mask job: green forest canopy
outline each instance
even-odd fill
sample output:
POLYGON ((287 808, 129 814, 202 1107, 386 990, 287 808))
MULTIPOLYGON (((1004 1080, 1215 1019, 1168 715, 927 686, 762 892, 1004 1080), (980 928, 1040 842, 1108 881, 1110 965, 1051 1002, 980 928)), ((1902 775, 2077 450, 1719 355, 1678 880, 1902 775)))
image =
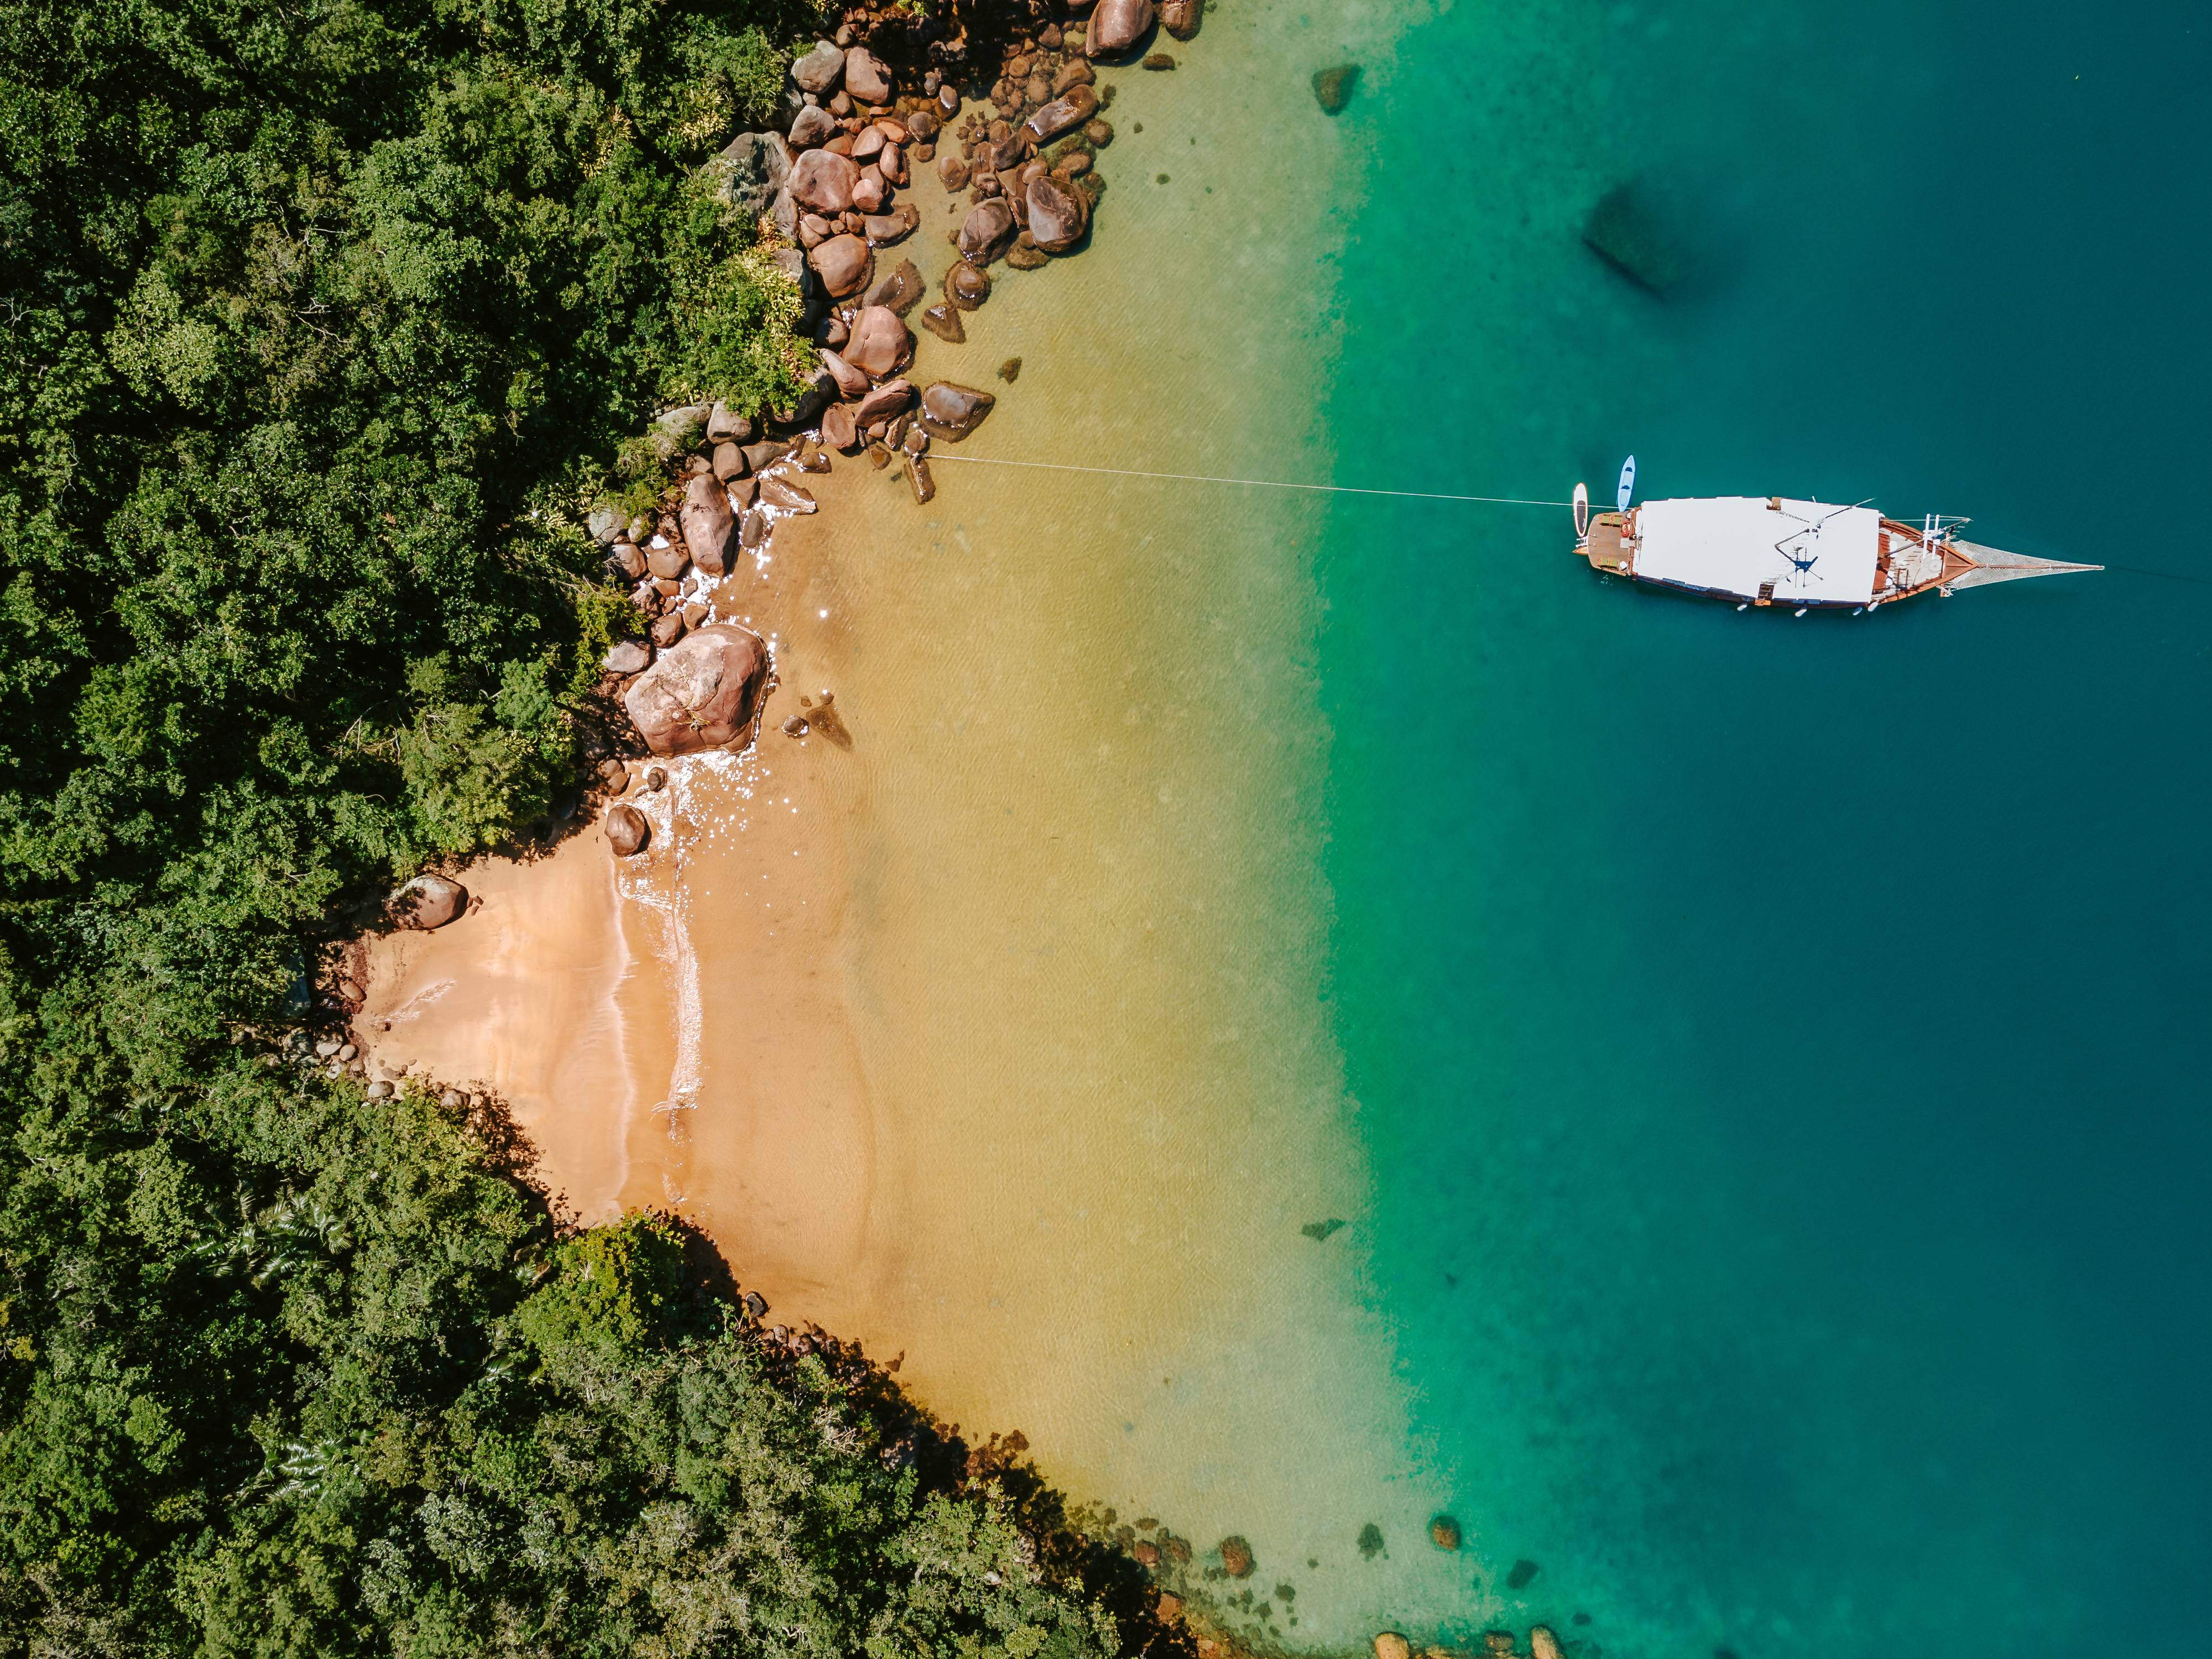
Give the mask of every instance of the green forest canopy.
POLYGON ((374 1101, 279 1054, 288 998, 339 905, 514 834, 578 775, 580 702, 622 605, 577 523, 621 442, 661 403, 719 397, 750 410, 787 398, 809 360, 789 332, 796 297, 698 178, 699 163, 778 99, 789 46, 820 21, 799 8, 633 0, 0 0, 0 1653, 1089 1655, 1138 1640, 1135 1591, 1063 1528, 1032 1480, 941 1438, 862 1368, 772 1354, 672 1224, 647 1218, 565 1236, 488 1119, 464 1123, 421 1094, 374 1101))

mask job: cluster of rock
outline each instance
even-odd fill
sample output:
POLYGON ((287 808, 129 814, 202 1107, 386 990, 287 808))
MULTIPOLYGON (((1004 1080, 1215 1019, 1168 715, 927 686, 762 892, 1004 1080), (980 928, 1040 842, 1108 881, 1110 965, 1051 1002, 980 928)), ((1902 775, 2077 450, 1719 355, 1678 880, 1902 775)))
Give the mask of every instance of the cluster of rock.
MULTIPOLYGON (((1530 1628, 1526 1659, 1565 1659, 1562 1646, 1554 1632, 1540 1624, 1530 1628)), ((1383 1632, 1374 1636, 1372 1644, 1375 1659, 1413 1659, 1417 1650, 1405 1636, 1396 1632, 1383 1632)), ((1517 1648, 1510 1632, 1493 1631, 1484 1633, 1480 1652, 1487 1659, 1509 1659, 1523 1650, 1517 1648)), ((1420 1651, 1423 1659, 1460 1659, 1460 1656, 1444 1649, 1431 1648, 1420 1651)))

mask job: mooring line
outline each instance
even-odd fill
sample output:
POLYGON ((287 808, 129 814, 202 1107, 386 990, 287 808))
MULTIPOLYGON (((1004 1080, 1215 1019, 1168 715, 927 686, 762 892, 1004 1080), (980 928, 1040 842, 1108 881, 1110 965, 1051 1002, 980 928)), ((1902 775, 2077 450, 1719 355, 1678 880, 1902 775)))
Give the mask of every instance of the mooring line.
POLYGON ((933 449, 930 462, 951 461, 1152 479, 1273 488, 1325 493, 1343 493, 1490 504, 1523 505, 1568 508, 1572 501, 1509 498, 1283 482, 1036 462, 950 453, 933 449))

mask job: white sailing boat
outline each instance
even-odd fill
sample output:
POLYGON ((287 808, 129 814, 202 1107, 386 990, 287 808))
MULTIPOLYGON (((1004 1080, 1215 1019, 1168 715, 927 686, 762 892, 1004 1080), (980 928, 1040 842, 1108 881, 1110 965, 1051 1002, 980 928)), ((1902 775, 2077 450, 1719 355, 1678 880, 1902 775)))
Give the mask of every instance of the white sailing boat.
POLYGON ((1625 467, 1619 511, 1591 515, 1587 489, 1577 483, 1574 495, 1577 550, 1595 569, 1747 606, 1866 610, 1935 591, 1944 594, 1993 583, 2104 568, 2015 554, 1965 540, 1957 532, 1969 521, 1931 514, 1917 525, 1887 517, 1868 504, 1844 506, 1784 497, 1671 498, 1628 506, 1632 474, 1625 467))

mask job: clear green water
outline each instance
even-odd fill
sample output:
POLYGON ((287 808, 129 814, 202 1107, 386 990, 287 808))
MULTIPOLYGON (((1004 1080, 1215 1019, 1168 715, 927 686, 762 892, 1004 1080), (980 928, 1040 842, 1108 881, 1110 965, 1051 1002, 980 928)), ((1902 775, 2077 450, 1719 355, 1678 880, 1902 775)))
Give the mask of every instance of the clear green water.
MULTIPOLYGON (((1423 1634, 1471 1635, 1478 1583, 1524 1557, 1541 1569, 1506 1607, 1616 1656, 2057 1655, 2106 1633, 2145 1653, 2197 1648, 2212 1537, 2212 1317, 2205 717, 2212 690, 2212 588, 2116 572, 1929 599, 1869 620, 1745 614, 1601 582, 1571 556, 1565 514, 1360 501, 1335 513, 1322 560, 1335 932, 1331 1002, 1376 1178, 1373 1279, 1419 1406, 1426 1478, 1469 1529, 1467 1601, 1425 1608, 1423 1634)), ((1416 23, 1341 118, 1367 169, 1345 226, 1338 307, 1347 343, 1329 414, 1339 483, 1560 496, 1580 477, 1602 498, 1632 448, 1647 495, 1784 492, 1974 515, 1976 538, 2033 553, 2212 574, 2196 520, 2206 477, 2208 21, 2186 6, 1462 4, 1416 23), (1578 246, 1580 217, 1605 187, 1634 173, 1668 212, 1697 278, 1667 302, 1632 289, 1578 246)))

